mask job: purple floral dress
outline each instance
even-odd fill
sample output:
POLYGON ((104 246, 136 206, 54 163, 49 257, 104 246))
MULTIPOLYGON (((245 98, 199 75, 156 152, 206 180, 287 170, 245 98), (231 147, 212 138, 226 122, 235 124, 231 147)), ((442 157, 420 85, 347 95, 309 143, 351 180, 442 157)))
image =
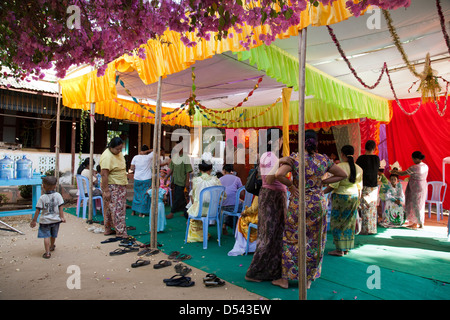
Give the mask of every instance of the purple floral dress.
MULTIPOLYGON (((322 260, 326 242, 327 232, 326 234, 327 222, 326 216, 327 212, 327 200, 322 188, 322 178, 325 174, 334 164, 327 156, 315 153, 317 154, 311 155, 305 154, 305 189, 306 223, 306 236, 307 254, 306 259, 307 279, 312 281, 320 277, 322 260)), ((299 199, 291 196, 285 220, 285 227, 283 237, 282 270, 282 278, 289 280, 298 280, 298 215, 299 199)), ((295 159, 292 172, 294 184, 298 188, 299 178, 299 168, 298 155, 291 155, 295 159)))

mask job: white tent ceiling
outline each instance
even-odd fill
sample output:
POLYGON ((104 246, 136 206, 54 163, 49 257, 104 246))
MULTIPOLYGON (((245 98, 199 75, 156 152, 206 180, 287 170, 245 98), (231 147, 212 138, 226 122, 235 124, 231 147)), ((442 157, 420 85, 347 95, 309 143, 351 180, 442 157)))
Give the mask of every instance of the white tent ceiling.
MULTIPOLYGON (((398 51, 394 45, 382 13, 374 11, 358 18, 354 17, 334 25, 332 27, 343 49, 357 73, 368 85, 372 85, 378 77, 385 61, 388 66, 398 98, 417 98, 417 84, 408 94, 408 90, 416 79, 406 67, 398 51), (375 21, 378 17, 380 24, 380 29, 371 29, 367 26, 368 20, 375 21)), ((429 0, 413 0, 409 8, 390 11, 393 22, 409 60, 416 65, 419 73, 423 70, 423 62, 427 53, 430 53, 433 68, 437 71, 438 75, 450 80, 450 56, 444 40, 435 3, 429 0)), ((253 87, 259 76, 263 76, 262 72, 244 62, 239 62, 232 53, 225 53, 195 64, 196 84, 196 95, 207 107, 231 107, 240 102, 253 87)), ((326 27, 309 27, 307 39, 307 63, 348 84, 388 99, 395 99, 385 74, 379 86, 372 90, 366 89, 356 80, 343 60, 330 36, 326 27)), ((162 96, 164 102, 182 103, 189 97, 192 85, 191 69, 169 76, 163 80, 162 96)), ((265 75, 260 87, 245 105, 250 106, 271 104, 280 94, 283 85, 265 75)), ((121 75, 127 87, 136 98, 156 99, 157 83, 143 87, 135 73, 121 75)), ((298 36, 281 40, 276 40, 274 44, 294 56, 298 56, 298 36)), ((450 1, 440 1, 447 24, 447 30, 450 30, 450 1)), ((125 91, 119 85, 118 92, 126 96, 125 91)), ((297 93, 292 93, 292 100, 297 99, 297 93)))
MULTIPOLYGON (((369 85, 374 84, 379 75, 384 62, 387 63, 394 85, 398 98, 413 98, 419 96, 415 91, 417 84, 408 95, 408 90, 416 79, 405 66, 400 54, 394 45, 383 15, 379 10, 380 28, 371 30, 367 26, 368 19, 374 19, 377 13, 373 12, 359 17, 352 17, 347 20, 331 26, 343 49, 350 61, 360 77, 369 85)), ((433 68, 437 71, 439 75, 450 81, 450 55, 443 36, 435 1, 425 0, 412 0, 409 8, 390 11, 394 26, 410 61, 415 64, 423 62, 427 53, 430 53, 433 68)), ((307 52, 307 63, 344 82, 390 100, 394 98, 385 74, 378 88, 368 90, 361 86, 341 57, 326 27, 309 27, 308 31, 307 52)), ((298 42, 297 37, 276 41, 274 44, 293 55, 298 55, 298 42)), ((450 33, 450 0, 444 0, 440 2, 445 17, 447 32, 450 33)), ((420 73, 423 69, 423 64, 418 64, 416 70, 420 73)))

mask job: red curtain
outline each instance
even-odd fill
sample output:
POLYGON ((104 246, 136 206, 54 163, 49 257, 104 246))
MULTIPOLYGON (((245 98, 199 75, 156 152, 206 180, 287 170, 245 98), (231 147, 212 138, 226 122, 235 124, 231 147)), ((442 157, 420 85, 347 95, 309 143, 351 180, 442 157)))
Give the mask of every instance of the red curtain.
MULTIPOLYGON (((417 112, 413 115, 408 115, 402 111, 395 101, 391 101, 392 105, 393 116, 391 121, 386 127, 389 163, 392 164, 398 161, 404 171, 413 164, 411 154, 415 151, 421 151, 425 156, 424 162, 429 166, 429 172, 427 181, 442 181, 442 162, 443 158, 450 156, 450 104, 444 114, 444 116, 440 116, 437 110, 437 106, 434 102, 422 104, 417 112)), ((406 99, 400 100, 401 105, 406 112, 412 112, 417 109, 420 103, 420 98, 416 99, 406 99)), ((444 204, 444 209, 450 209, 450 164, 445 169, 446 176, 445 180, 448 186, 444 204)), ((444 108, 445 98, 441 97, 439 104, 441 112, 444 108)))
MULTIPOLYGON (((375 141, 377 146, 379 145, 380 141, 380 122, 372 119, 364 118, 365 119, 361 119, 360 123, 361 141, 361 154, 365 154, 365 145, 368 140, 373 140, 375 141)), ((379 151, 377 147, 375 154, 379 154, 379 151)))

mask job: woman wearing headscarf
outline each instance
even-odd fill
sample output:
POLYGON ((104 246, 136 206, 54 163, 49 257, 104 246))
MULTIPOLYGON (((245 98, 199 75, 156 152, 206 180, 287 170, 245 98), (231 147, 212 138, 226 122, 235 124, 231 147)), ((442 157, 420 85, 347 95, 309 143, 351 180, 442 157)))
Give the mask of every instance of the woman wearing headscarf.
MULTIPOLYGON (((327 199, 323 192, 322 186, 331 183, 338 182, 346 178, 347 174, 330 159, 325 155, 317 153, 317 148, 318 142, 317 135, 314 130, 308 130, 305 134, 305 155, 304 159, 305 167, 305 197, 306 241, 307 245, 306 250, 307 288, 309 288, 312 281, 320 277, 324 250, 326 242, 327 232, 327 199), (334 175, 326 179, 322 180, 324 175, 328 172, 334 175)), ((298 280, 298 226, 299 194, 298 190, 299 182, 299 175, 304 173, 298 172, 300 167, 298 154, 292 154, 292 164, 284 164, 277 170, 276 177, 278 180, 288 187, 291 194, 289 205, 285 219, 285 226, 283 236, 282 267, 281 278, 273 281, 272 284, 279 286, 283 288, 288 288, 288 280, 298 280), (290 172, 292 172, 293 181, 285 176, 290 172)))
POLYGON ((399 171, 394 169, 391 173, 401 176, 408 175, 410 176, 405 193, 405 212, 407 221, 406 226, 414 229, 423 228, 425 217, 425 203, 427 195, 427 177, 429 169, 427 165, 421 161, 426 157, 419 151, 412 152, 412 159, 414 164, 405 171, 399 171))
POLYGON ((127 232, 125 219, 126 209, 126 186, 128 182, 127 178, 125 158, 122 153, 123 145, 123 141, 118 137, 114 137, 109 143, 106 150, 102 154, 100 158, 101 174, 101 186, 104 202, 105 200, 104 224, 105 230, 104 234, 109 235, 116 234, 116 237, 127 238, 127 232))
MULTIPOLYGON (((262 181, 262 187, 259 193, 258 200, 258 243, 251 263, 244 278, 248 281, 258 282, 275 280, 281 278, 281 264, 282 236, 284 228, 284 217, 287 205, 286 186, 275 178, 275 174, 279 166, 279 155, 282 142, 282 130, 275 128, 271 128, 267 130, 267 151, 261 155, 259 165, 262 181)), ((259 131, 263 134, 265 131, 259 131)))
POLYGON ((341 148, 341 156, 342 162, 337 165, 346 172, 348 178, 329 185, 324 192, 327 193, 332 191, 332 209, 331 214, 330 227, 336 249, 327 253, 336 256, 342 256, 348 253, 354 246, 354 241, 357 211, 359 204, 359 199, 362 188, 362 177, 363 171, 354 161, 354 148, 350 145, 346 145, 341 148))

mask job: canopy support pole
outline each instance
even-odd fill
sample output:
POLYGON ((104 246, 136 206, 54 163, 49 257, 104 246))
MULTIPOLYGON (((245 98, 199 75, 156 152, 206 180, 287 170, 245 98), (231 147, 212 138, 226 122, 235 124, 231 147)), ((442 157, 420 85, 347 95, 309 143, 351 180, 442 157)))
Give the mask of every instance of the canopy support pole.
POLYGON ((89 167, 89 205, 88 222, 92 224, 93 216, 93 210, 94 208, 92 196, 93 197, 92 185, 93 187, 93 159, 94 139, 94 135, 95 107, 95 103, 91 103, 90 106, 90 146, 89 167))
POLYGON ((162 81, 161 75, 158 80, 157 98, 156 105, 155 122, 153 140, 153 152, 152 177, 152 190, 151 201, 150 224, 150 247, 156 249, 157 247, 157 230, 158 208, 159 180, 160 159, 161 127, 161 119, 162 101, 161 97, 162 81))
POLYGON ((299 184, 298 188, 299 192, 298 233, 298 274, 299 296, 299 300, 307 300, 306 256, 306 235, 305 212, 305 165, 303 160, 305 155, 305 106, 305 71, 306 57, 307 35, 307 28, 303 28, 299 34, 299 104, 298 139, 299 171, 299 184))
POLYGON ((56 131, 55 153, 55 176, 57 180, 56 190, 61 193, 61 189, 59 183, 60 160, 60 119, 61 91, 61 87, 59 83, 58 84, 58 91, 57 110, 56 131))

